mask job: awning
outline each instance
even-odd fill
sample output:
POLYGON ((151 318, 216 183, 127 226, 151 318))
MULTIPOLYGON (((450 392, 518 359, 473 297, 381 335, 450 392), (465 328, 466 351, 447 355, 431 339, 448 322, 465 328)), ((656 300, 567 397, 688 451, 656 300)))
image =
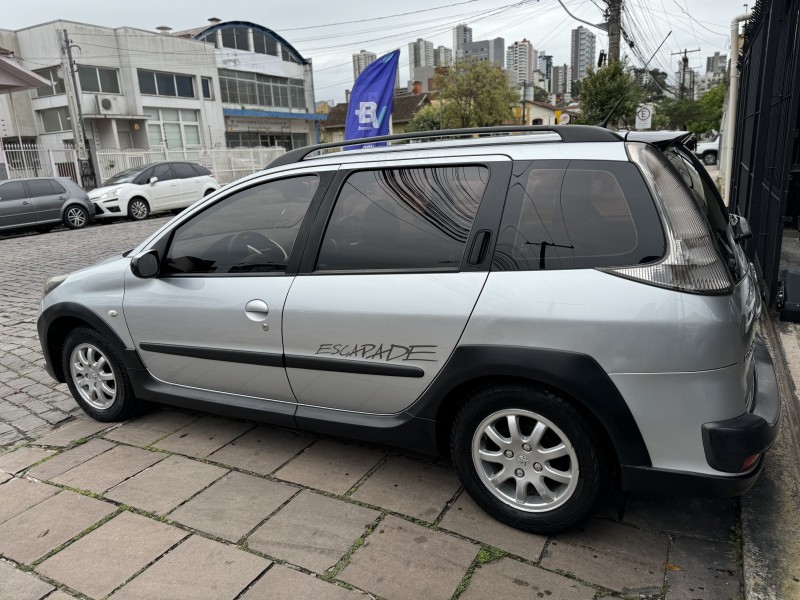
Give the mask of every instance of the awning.
POLYGON ((7 93, 39 87, 50 84, 50 81, 23 67, 11 59, 0 56, 0 93, 7 93))

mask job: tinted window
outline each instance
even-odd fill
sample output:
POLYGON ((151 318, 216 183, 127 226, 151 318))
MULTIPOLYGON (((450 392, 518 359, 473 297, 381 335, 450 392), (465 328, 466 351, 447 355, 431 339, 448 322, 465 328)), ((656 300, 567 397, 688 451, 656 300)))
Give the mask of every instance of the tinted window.
POLYGON ((165 181, 170 180, 175 178, 173 174, 169 164, 165 163, 165 164, 156 165, 153 170, 153 171, 148 177, 148 182, 150 177, 157 177, 159 181, 165 181))
POLYGON ((27 183, 31 197, 49 196, 55 194, 50 184, 49 180, 43 179, 45 180, 29 180, 27 183))
POLYGON ((65 188, 58 182, 54 180, 49 180, 49 182, 55 194, 65 194, 67 193, 65 188))
POLYGON ((262 184, 236 193, 220 201, 176 229, 165 263, 165 273, 225 273, 285 271, 301 224, 319 183, 317 176, 303 176, 262 184))
POLYGON ((197 173, 195 171, 192 166, 186 163, 173 163, 172 167, 175 173, 176 178, 180 179, 183 178, 190 178, 197 177, 197 173))
POLYGON ((190 165, 197 174, 203 176, 207 176, 211 175, 211 171, 204 167, 200 165, 196 164, 190 164, 190 165))
POLYGON ((528 163, 517 163, 509 190, 493 265, 494 270, 570 269, 641 264, 656 260, 664 254, 664 238, 654 203, 636 167, 632 164, 597 161, 535 161, 528 163))
POLYGON ((16 182, 11 182, 3 184, 0 188, 0 200, 15 200, 22 199, 27 197, 23 184, 20 180, 16 182))
POLYGON ((325 234, 317 265, 318 270, 454 269, 459 266, 467 239, 488 179, 488 168, 476 166, 388 169, 357 172, 348 177, 339 194, 325 234))

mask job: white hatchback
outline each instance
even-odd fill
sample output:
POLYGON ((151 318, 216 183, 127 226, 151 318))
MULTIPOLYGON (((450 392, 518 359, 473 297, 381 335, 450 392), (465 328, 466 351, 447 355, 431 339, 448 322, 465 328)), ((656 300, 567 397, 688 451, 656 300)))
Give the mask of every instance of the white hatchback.
POLYGON ((104 186, 89 192, 89 198, 94 205, 97 219, 110 218, 126 216, 132 220, 144 220, 151 212, 184 208, 221 187, 209 169, 197 164, 185 162, 161 162, 128 169, 107 180, 104 186))

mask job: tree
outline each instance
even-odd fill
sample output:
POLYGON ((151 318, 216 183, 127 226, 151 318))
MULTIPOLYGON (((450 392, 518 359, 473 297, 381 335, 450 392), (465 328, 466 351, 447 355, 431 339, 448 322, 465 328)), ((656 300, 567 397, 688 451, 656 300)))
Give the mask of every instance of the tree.
POLYGON ((696 102, 692 100, 672 98, 664 98, 656 104, 653 117, 653 129, 662 129, 687 130, 690 122, 694 119, 697 114, 696 102))
MULTIPOLYGON (((454 126, 451 122, 445 120, 444 110, 440 111, 440 107, 438 103, 430 104, 424 106, 413 115, 406 128, 407 132, 429 131, 450 128, 454 126), (440 128, 440 117, 442 122, 440 128)), ((447 118, 451 118, 449 114, 447 118)))
POLYGON ((626 63, 622 61, 614 61, 596 71, 590 69, 588 75, 581 83, 581 122, 589 124, 599 124, 611 114, 610 123, 616 123, 617 119, 622 118, 629 123, 633 121, 636 109, 644 98, 644 93, 636 81, 628 72, 626 63))
POLYGON ((712 131, 719 131, 723 112, 723 107, 726 91, 726 85, 722 83, 710 89, 701 97, 697 103, 697 113, 689 124, 689 129, 698 134, 706 133, 712 131))
POLYGON ((539 86, 534 86, 534 101, 545 102, 549 102, 549 95, 547 91, 539 86))
POLYGON ((434 87, 440 90, 444 105, 444 112, 447 118, 447 123, 460 128, 495 126, 512 119, 512 105, 519 103, 519 92, 510 86, 506 75, 500 68, 488 61, 479 61, 472 58, 458 62, 437 74, 434 87))
POLYGON ((667 73, 656 69, 654 69, 649 71, 650 77, 647 83, 643 87, 647 100, 651 102, 658 100, 664 97, 664 91, 667 86, 667 73))
POLYGON ((674 129, 691 131, 697 135, 719 130, 721 121, 726 87, 724 83, 716 86, 707 91, 698 101, 686 99, 665 98, 658 102, 654 112, 653 123, 655 129, 674 129))

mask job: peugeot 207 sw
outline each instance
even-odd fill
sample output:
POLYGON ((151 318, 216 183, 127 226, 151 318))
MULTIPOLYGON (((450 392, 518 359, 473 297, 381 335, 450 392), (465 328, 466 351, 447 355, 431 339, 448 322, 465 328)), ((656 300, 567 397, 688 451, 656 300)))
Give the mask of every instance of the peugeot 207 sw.
POLYGON ((290 151, 262 171, 225 188, 180 214, 126 254, 46 282, 37 328, 50 374, 68 385, 78 404, 97 421, 118 421, 136 415, 146 402, 165 403, 450 456, 466 490, 483 509, 513 527, 543 534, 568 529, 588 517, 616 480, 624 489, 737 495, 752 486, 777 432, 780 404, 772 361, 756 330, 761 306, 753 271, 738 242, 750 233, 746 221, 728 212, 698 159, 676 139, 649 138, 649 143, 596 127, 569 126, 447 131, 376 138, 387 146, 342 152, 336 143, 290 151))

